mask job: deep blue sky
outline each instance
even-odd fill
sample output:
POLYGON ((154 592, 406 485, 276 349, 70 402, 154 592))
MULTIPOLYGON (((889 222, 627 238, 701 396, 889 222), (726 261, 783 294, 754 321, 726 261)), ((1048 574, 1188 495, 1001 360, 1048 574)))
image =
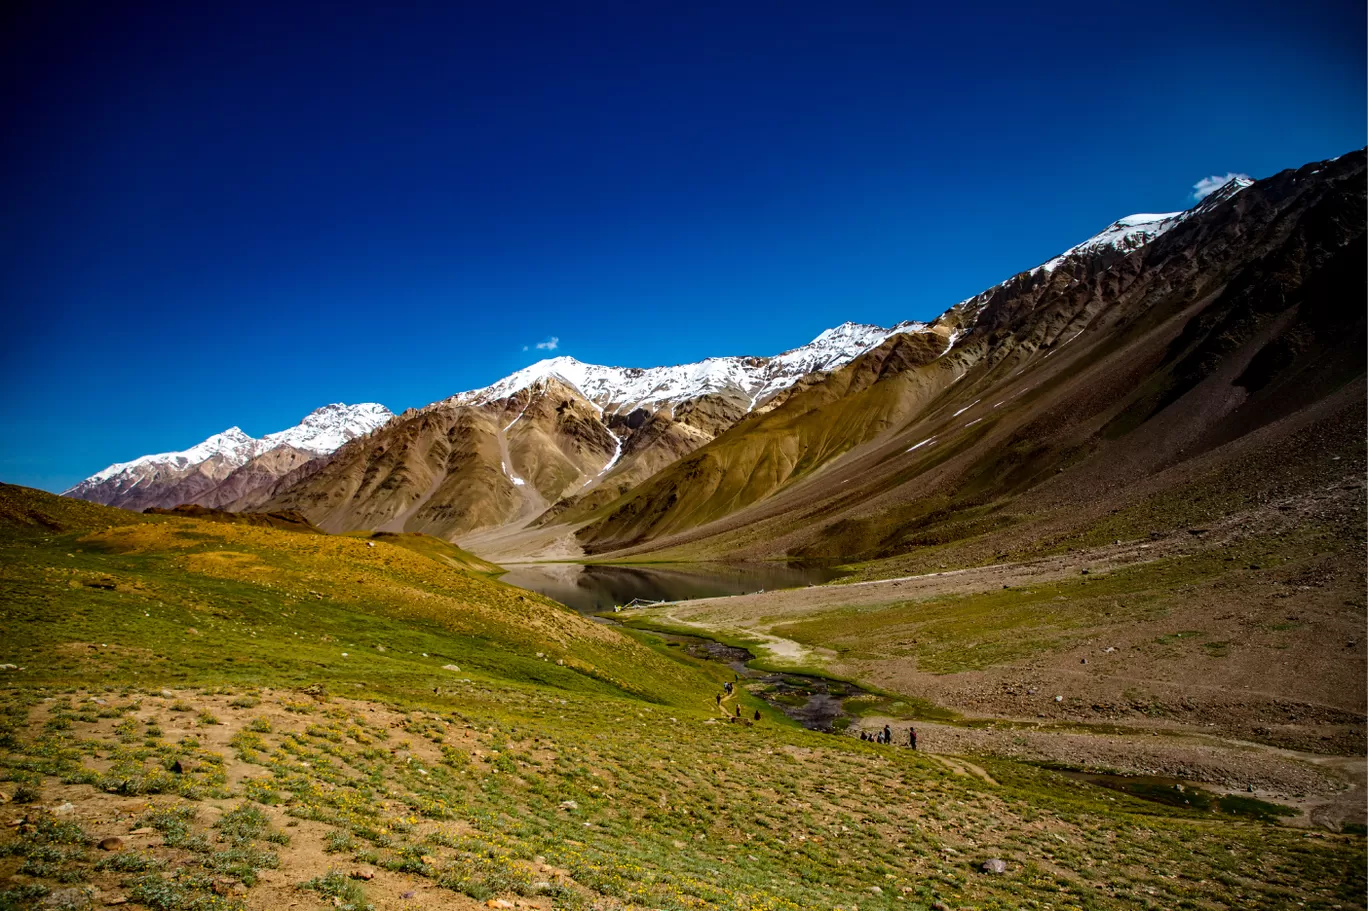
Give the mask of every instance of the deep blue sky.
POLYGON ((0 400, 0 480, 59 490, 112 462, 190 445, 234 423, 256 436, 283 428, 328 401, 378 401, 398 410, 489 383, 547 353, 523 348, 557 336, 558 351, 591 362, 641 366, 786 350, 847 319, 882 324, 927 317, 1131 214, 1187 208, 1196 180, 1233 171, 1258 177, 1365 145, 1365 19, 1362 1, 1314 3, 978 4, 859 3, 387 4, 77 4, 40 0, 0 21, 3 91, 0 246, 5 315, 0 400))

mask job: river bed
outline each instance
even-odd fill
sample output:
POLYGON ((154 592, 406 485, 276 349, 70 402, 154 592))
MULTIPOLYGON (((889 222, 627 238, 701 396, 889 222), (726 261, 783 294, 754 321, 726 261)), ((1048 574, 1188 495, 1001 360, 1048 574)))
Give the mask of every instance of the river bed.
POLYGON ((648 635, 665 641, 669 647, 677 647, 694 657, 726 664, 734 673, 735 683, 810 730, 828 733, 839 733, 848 727, 853 718, 844 710, 846 699, 867 695, 867 691, 853 684, 804 674, 758 670, 747 666, 754 656, 746 649, 719 643, 705 638, 652 631, 646 631, 648 635))

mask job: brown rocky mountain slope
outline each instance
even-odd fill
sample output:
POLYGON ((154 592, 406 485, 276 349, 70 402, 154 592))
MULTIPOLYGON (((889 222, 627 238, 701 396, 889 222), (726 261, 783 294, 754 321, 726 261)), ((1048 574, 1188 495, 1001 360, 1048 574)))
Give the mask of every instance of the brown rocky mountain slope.
POLYGON ((329 530, 371 529, 424 532, 451 539, 482 530, 529 523, 567 522, 613 500, 668 465, 698 448, 745 416, 751 402, 733 390, 715 391, 677 401, 666 400, 627 409, 606 410, 569 382, 551 375, 503 397, 477 402, 456 397, 398 416, 387 426, 347 446, 322 463, 301 467, 298 477, 273 485, 267 498, 234 501, 233 508, 298 509, 329 530))
POLYGON ((877 559, 969 539, 998 551, 1014 544, 982 544, 1007 529, 1074 527, 1174 489, 1240 498, 1259 488, 1258 471, 1225 471, 1224 464, 1259 459, 1308 423, 1342 420, 1362 403, 1364 152, 1257 181, 1229 185, 1187 212, 1147 225, 1124 220, 1092 240, 952 308, 931 324, 907 323, 890 330, 848 324, 777 358, 723 358, 675 368, 601 368, 561 358, 535 365, 490 386, 409 411, 320 458, 285 446, 236 467, 174 479, 178 497, 238 511, 296 510, 329 531, 424 532, 504 560, 528 553, 877 559))
MULTIPOLYGON (((1211 197, 1169 232, 1137 250, 1067 257, 1053 268, 1025 272, 969 303, 973 328, 947 354, 932 358, 897 352, 905 343, 895 338, 767 413, 743 422, 623 496, 577 532, 586 549, 599 553, 867 559, 897 554, 1037 522, 1042 511, 1092 521, 1143 496, 1186 488, 1186 500, 1256 495, 1261 472, 1235 466, 1265 463, 1281 442, 1313 425, 1361 425, 1364 396, 1364 153, 1358 152, 1211 197)), ((1308 449, 1292 458, 1312 460, 1321 454, 1308 449)))
POLYGON ((303 450, 287 445, 282 445, 253 458, 230 474, 214 487, 198 495, 192 500, 196 504, 215 509, 221 509, 248 498, 257 492, 268 488, 280 479, 309 462, 319 458, 319 454, 303 450))

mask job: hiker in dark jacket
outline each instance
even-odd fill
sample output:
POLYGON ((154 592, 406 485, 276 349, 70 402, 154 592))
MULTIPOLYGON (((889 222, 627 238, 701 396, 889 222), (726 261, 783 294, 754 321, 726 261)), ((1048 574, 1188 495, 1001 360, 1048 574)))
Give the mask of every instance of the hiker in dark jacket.
POLYGON ((917 733, 914 727, 909 727, 909 744, 912 750, 917 750, 917 733))
POLYGON ((883 742, 886 744, 891 744, 892 734, 890 726, 886 724, 883 730, 883 742))

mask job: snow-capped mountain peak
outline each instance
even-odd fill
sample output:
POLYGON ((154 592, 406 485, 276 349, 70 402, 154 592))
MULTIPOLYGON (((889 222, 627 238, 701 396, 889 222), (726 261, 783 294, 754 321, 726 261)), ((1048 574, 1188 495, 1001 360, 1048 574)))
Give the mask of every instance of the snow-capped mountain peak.
POLYGON ((259 442, 245 433, 236 425, 219 433, 212 435, 200 443, 183 451, 145 455, 130 461, 111 465, 67 491, 68 494, 84 485, 94 485, 135 469, 156 465, 177 469, 200 463, 217 456, 235 464, 241 464, 258 454, 256 450, 259 442))
POLYGON ((1210 208, 1237 194, 1246 188, 1253 185, 1255 181, 1249 178, 1239 177, 1234 177, 1204 197, 1200 203, 1191 211, 1195 211, 1210 208))
POLYGON ((751 407, 813 372, 835 370, 899 332, 927 331, 925 324, 908 322, 891 329, 865 324, 847 322, 819 334, 812 342, 772 357, 716 357, 689 364, 648 368, 628 368, 585 364, 570 356, 561 356, 539 361, 489 386, 455 395, 440 404, 455 405, 478 405, 503 400, 542 381, 555 378, 575 388, 598 407, 620 413, 678 403, 708 394, 730 390, 749 398, 751 407))
POLYGON ((1146 245, 1200 211, 1208 210, 1230 198, 1255 182, 1250 179, 1236 177, 1212 192, 1193 208, 1178 212, 1154 214, 1144 213, 1123 217, 1110 225, 1100 233, 1067 250, 1038 267, 1031 272, 1045 271, 1051 272, 1070 257, 1101 252, 1109 249, 1127 253, 1146 245))
POLYGON ((376 403, 364 403, 350 406, 342 403, 335 403, 317 409, 304 418, 300 424, 282 431, 266 435, 263 439, 276 445, 287 444, 299 449, 322 454, 334 451, 353 438, 371 432, 384 424, 393 416, 389 409, 376 403))
POLYGON ((350 406, 338 403, 315 410, 296 426, 255 439, 236 426, 211 436, 187 450, 146 455, 130 461, 111 465, 69 489, 63 493, 82 497, 104 484, 128 488, 150 477, 184 473, 210 463, 213 467, 202 472, 214 477, 221 477, 258 456, 284 444, 320 455, 332 452, 349 440, 373 431, 391 418, 393 414, 382 405, 371 403, 350 406))
POLYGON ((1033 270, 1051 272, 1070 257, 1112 249, 1122 252, 1129 252, 1143 246, 1172 228, 1184 219, 1188 213, 1184 212, 1130 215, 1116 221, 1098 234, 1079 244, 1072 247, 1033 270))

